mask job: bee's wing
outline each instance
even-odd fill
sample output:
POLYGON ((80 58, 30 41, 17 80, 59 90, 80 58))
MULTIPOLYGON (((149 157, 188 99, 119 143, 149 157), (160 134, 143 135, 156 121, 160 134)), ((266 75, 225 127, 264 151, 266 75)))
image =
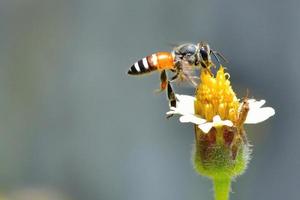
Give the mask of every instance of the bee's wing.
POLYGON ((178 80, 178 82, 185 82, 189 84, 189 85, 193 87, 197 87, 197 84, 198 86, 200 80, 199 75, 199 67, 191 65, 188 63, 183 61, 182 64, 182 72, 180 72, 178 80))
POLYGON ((183 74, 186 80, 191 86, 196 87, 197 87, 197 84, 198 86, 200 80, 199 75, 199 69, 198 69, 194 66, 189 66, 189 68, 183 68, 183 74))
POLYGON ((183 45, 189 44, 193 44, 190 42, 176 42, 172 43, 174 42, 170 42, 166 44, 172 48, 172 49, 176 49, 183 45))

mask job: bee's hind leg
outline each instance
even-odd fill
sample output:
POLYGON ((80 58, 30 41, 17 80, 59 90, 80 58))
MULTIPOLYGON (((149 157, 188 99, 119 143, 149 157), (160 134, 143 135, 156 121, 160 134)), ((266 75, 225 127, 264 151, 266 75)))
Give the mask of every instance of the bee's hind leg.
POLYGON ((170 105, 170 107, 176 107, 176 100, 177 100, 173 89, 169 81, 167 83, 167 95, 170 105))
MULTIPOLYGON (((176 96, 171 85, 169 81, 167 81, 167 96, 169 101, 169 105, 170 107, 174 107, 176 108, 177 101, 176 96)), ((169 115, 166 117, 169 118, 173 116, 173 114, 169 115)))
MULTIPOLYGON (((169 102, 169 106, 172 107, 176 107, 176 100, 177 102, 176 96, 170 82, 174 80, 178 77, 178 73, 176 73, 176 75, 171 78, 171 81, 169 81, 167 77, 166 70, 163 70, 160 75, 160 79, 161 81, 160 85, 160 89, 157 90, 160 92, 166 90, 167 97, 169 102)), ((169 118, 173 116, 173 114, 169 115, 166 117, 169 118)))
POLYGON ((167 77, 166 70, 162 70, 162 72, 160 74, 160 88, 154 91, 156 92, 160 92, 164 91, 167 87, 168 81, 167 77))

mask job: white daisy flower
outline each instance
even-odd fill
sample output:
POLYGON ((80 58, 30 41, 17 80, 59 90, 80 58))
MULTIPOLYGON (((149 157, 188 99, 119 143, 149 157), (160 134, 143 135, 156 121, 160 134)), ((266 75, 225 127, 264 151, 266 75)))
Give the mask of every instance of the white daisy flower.
MULTIPOLYGON (((176 94, 177 102, 176 107, 170 107, 170 111, 165 114, 170 115, 177 114, 182 116, 178 119, 182 123, 192 123, 197 125, 204 133, 208 133, 212 127, 222 126, 225 125, 230 127, 233 126, 233 122, 229 120, 221 120, 220 115, 215 115, 212 122, 209 122, 200 116, 195 114, 194 103, 196 99, 195 97, 187 95, 182 95, 176 94)), ((254 99, 248 99, 249 106, 249 110, 244 124, 254 124, 262 122, 266 120, 275 114, 275 110, 271 107, 262 107, 266 101, 262 100, 258 101, 254 99)), ((241 103, 239 111, 242 105, 241 103)))

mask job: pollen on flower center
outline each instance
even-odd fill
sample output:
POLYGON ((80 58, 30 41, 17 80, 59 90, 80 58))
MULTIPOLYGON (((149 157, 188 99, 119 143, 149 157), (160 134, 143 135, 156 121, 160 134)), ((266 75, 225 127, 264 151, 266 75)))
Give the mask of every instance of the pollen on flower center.
POLYGON ((227 119, 233 121, 231 122, 236 122, 238 118, 238 114, 239 102, 231 86, 229 79, 229 74, 224 72, 224 68, 221 66, 218 71, 215 77, 213 76, 205 70, 201 72, 200 79, 200 83, 197 88, 196 93, 196 99, 194 105, 195 109, 195 113, 203 117, 208 121, 212 121, 212 120, 215 115, 219 115, 223 120, 227 119))

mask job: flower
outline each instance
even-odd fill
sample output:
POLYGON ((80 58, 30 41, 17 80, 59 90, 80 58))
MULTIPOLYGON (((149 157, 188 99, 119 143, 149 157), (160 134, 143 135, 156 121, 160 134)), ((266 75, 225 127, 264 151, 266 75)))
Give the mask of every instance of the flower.
MULTIPOLYGON (((192 96, 186 95, 182 95, 176 94, 177 103, 176 104, 177 107, 170 107, 170 111, 165 114, 170 115, 177 114, 182 116, 178 119, 182 123, 193 123, 197 125, 204 133, 208 133, 212 127, 221 126, 219 125, 233 126, 233 122, 230 120, 222 120, 219 115, 214 115, 212 122, 210 122, 203 118, 201 115, 195 114, 194 103, 195 105, 196 98, 192 96)), ((270 107, 262 107, 267 101, 263 100, 258 101, 254 99, 248 99, 249 106, 249 110, 244 124, 254 124, 262 122, 266 120, 275 114, 275 110, 270 107)), ((241 103, 238 109, 239 111, 243 108, 241 103)))
POLYGON ((237 98, 235 93, 232 88, 229 78, 229 74, 224 72, 224 69, 221 65, 215 75, 208 71, 210 69, 202 69, 200 76, 200 82, 196 89, 195 96, 182 95, 176 94, 176 107, 170 107, 170 111, 165 114, 172 115, 176 114, 181 115, 179 119, 181 123, 191 123, 195 124, 195 147, 193 157, 195 170, 200 174, 213 179, 215 185, 216 197, 221 195, 217 192, 222 190, 218 189, 220 185, 226 187, 223 199, 227 199, 229 194, 231 180, 244 172, 250 159, 250 147, 243 124, 254 124, 262 122, 266 120, 275 114, 275 110, 270 107, 262 107, 267 102, 264 100, 259 100, 244 98, 241 100, 237 98))

